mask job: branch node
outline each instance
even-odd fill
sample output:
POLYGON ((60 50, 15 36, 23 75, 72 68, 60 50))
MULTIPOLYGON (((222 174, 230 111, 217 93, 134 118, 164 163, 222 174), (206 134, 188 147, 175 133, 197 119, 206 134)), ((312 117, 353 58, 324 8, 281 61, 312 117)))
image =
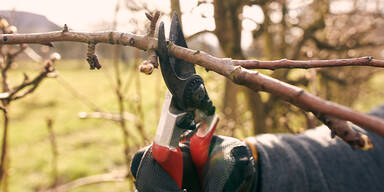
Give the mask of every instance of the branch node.
POLYGON ((62 31, 63 33, 68 32, 69 32, 69 30, 67 24, 64 24, 63 30, 62 31))
POLYGON ((87 58, 87 62, 88 62, 90 66, 90 70, 99 69, 102 67, 100 63, 99 62, 98 58, 95 53, 96 45, 98 43, 94 42, 88 42, 87 58))
POLYGON ((41 44, 49 47, 52 48, 54 47, 53 43, 49 42, 45 43, 41 43, 41 44))
POLYGON ((331 129, 331 138, 335 138, 336 134, 336 131, 333 129, 331 129))
POLYGON ((148 20, 151 21, 152 21, 153 17, 152 17, 151 13, 145 12, 145 14, 148 20))
MULTIPOLYGON (((153 72, 154 68, 156 68, 159 66, 156 52, 153 43, 149 43, 147 47, 148 52, 149 56, 147 60, 143 61, 139 67, 140 72, 142 72, 148 75, 149 75, 153 72)), ((160 11, 156 11, 154 15, 153 15, 149 13, 145 13, 145 14, 147 18, 150 22, 150 26, 149 31, 147 37, 154 37, 155 32, 156 28, 156 25, 160 15, 160 11)))
POLYGON ((149 75, 153 72, 154 68, 154 65, 147 60, 144 60, 139 67, 140 72, 144 73, 148 75, 149 75))
POLYGON ((0 106, 0 110, 4 112, 2 113, 7 113, 8 112, 6 108, 7 107, 0 106))
POLYGON ((135 43, 135 41, 133 37, 131 39, 130 37, 129 44, 131 46, 133 46, 135 43))
POLYGON ((23 74, 24 78, 23 82, 27 82, 29 80, 29 76, 24 72, 23 74))
POLYGON ((298 92, 297 97, 298 97, 304 94, 306 92, 302 89, 298 92))
POLYGON ((110 44, 114 44, 113 36, 113 32, 111 32, 113 31, 109 32, 108 36, 108 40, 110 44))
POLYGON ((366 150, 373 149, 373 145, 371 141, 368 137, 368 136, 358 132, 352 128, 351 127, 345 120, 343 120, 327 115, 313 112, 314 115, 331 130, 331 138, 335 138, 336 135, 351 146, 353 149, 357 149, 366 150))
POLYGON ((362 135, 361 137, 363 141, 363 143, 364 143, 362 148, 359 149, 363 150, 364 150, 364 151, 373 149, 374 147, 371 141, 367 135, 362 135))
POLYGON ((230 73, 229 78, 236 83, 241 84, 240 79, 238 77, 242 70, 242 67, 240 66, 235 66, 231 72, 230 73))
POLYGON ((145 14, 147 18, 150 22, 150 27, 148 35, 149 37, 153 37, 155 33, 156 25, 160 15, 160 11, 156 11, 153 16, 149 13, 145 13, 145 14))

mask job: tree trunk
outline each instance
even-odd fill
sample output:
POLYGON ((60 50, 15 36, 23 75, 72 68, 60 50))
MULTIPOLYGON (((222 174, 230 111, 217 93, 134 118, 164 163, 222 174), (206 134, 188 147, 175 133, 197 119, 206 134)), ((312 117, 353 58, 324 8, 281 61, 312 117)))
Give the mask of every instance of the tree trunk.
MULTIPOLYGON (((226 57, 230 57, 236 59, 245 59, 241 47, 241 34, 242 28, 239 16, 241 14, 243 6, 242 2, 237 0, 215 0, 214 3, 215 10, 214 14, 216 27, 215 33, 218 38, 221 47, 226 57)), ((247 99, 247 107, 252 113, 252 120, 254 133, 258 133, 265 132, 264 127, 265 127, 263 111, 260 107, 261 99, 260 94, 247 89, 243 89, 239 86, 234 84, 229 80, 225 80, 225 86, 224 95, 222 103, 222 110, 224 114, 224 118, 228 121, 234 121, 234 126, 228 128, 233 128, 236 126, 238 117, 237 108, 238 103, 237 98, 238 91, 243 91, 247 99)))

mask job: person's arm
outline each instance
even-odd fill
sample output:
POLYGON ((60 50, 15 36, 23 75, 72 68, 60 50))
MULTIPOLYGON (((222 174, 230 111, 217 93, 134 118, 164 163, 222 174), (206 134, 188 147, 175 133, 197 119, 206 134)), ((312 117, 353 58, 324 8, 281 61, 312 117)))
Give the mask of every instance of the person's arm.
MULTIPOLYGON (((322 126, 297 135, 281 134, 266 134, 254 137, 247 138, 248 142, 253 143, 254 148, 258 150, 258 180, 255 182, 258 187, 256 191, 266 191, 270 192, 279 191, 384 191, 384 138, 372 132, 368 132, 356 126, 352 127, 357 131, 367 134, 372 141, 374 146, 373 150, 364 151, 360 150, 354 150, 347 144, 338 138, 332 139, 328 127, 322 126)), ((369 114, 380 118, 384 118, 384 105, 371 111, 369 114)))
MULTIPOLYGON (((357 127, 354 128, 367 134, 373 142, 374 149, 369 151, 352 150, 350 146, 338 138, 332 139, 328 128, 322 126, 297 135, 283 134, 265 134, 247 138, 245 142, 231 137, 216 136, 212 139, 208 162, 204 168, 203 180, 199 179, 190 158, 188 144, 182 146, 184 165, 189 171, 184 170, 183 189, 190 191, 279 191, 369 191, 384 191, 384 139, 380 136, 357 127)), ((136 179, 135 183, 139 191, 181 191, 166 172, 161 168, 151 156, 150 147, 135 155, 132 165, 132 173, 136 179)), ((384 118, 384 106, 374 109, 370 114, 384 118)))
MULTIPOLYGON (((209 158, 204 168, 201 181, 199 178, 197 172, 191 160, 188 142, 181 145, 181 149, 183 152, 183 165, 184 169, 183 182, 183 189, 189 192, 192 191, 250 191, 255 179, 254 176, 257 171, 255 170, 256 166, 251 152, 245 143, 235 138, 220 136, 213 136, 210 146, 209 158)), ((149 146, 136 153, 132 161, 131 170, 132 174, 136 179, 135 184, 138 191, 182 191, 172 179, 151 156, 151 147, 149 146)))

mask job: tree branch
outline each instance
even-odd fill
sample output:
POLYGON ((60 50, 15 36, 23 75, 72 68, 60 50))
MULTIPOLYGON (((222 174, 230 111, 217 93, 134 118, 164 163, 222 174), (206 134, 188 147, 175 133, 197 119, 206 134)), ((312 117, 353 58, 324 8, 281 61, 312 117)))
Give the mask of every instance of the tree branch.
POLYGON ((305 110, 328 115, 344 120, 350 121, 360 126, 365 129, 368 129, 381 135, 384 136, 384 122, 378 118, 356 112, 346 107, 324 100, 309 93, 298 87, 285 83, 262 74, 256 71, 252 71, 245 69, 240 66, 235 66, 236 62, 228 58, 217 58, 201 51, 200 52, 170 44, 169 49, 170 53, 176 57, 181 58, 189 62, 198 64, 210 70, 212 70, 230 79, 236 83, 243 85, 255 91, 265 91, 277 96, 284 100, 305 110))
MULTIPOLYGON (((168 47, 169 53, 177 58, 193 63, 197 64, 209 70, 212 70, 230 79, 236 83, 243 85, 255 91, 265 91, 275 95, 288 102, 305 110, 327 115, 340 119, 350 121, 364 128, 372 131, 384 136, 384 122, 375 117, 359 113, 348 108, 322 99, 304 91, 304 90, 264 75, 256 71, 250 71, 240 66, 248 66, 253 63, 259 65, 260 61, 249 61, 233 60, 229 58, 218 58, 210 55, 204 52, 181 47, 170 43, 168 47)), ((57 41, 65 41, 82 42, 86 43, 90 40, 100 43, 118 44, 136 47, 143 50, 147 50, 149 43, 157 50, 157 39, 128 33, 114 32, 99 32, 93 33, 71 32, 55 32, 28 34, 0 35, 0 44, 8 44, 35 43, 39 44, 57 41)), ((365 58, 361 58, 342 60, 331 60, 321 61, 317 60, 311 61, 298 61, 296 62, 287 60, 275 61, 271 63, 293 63, 304 68, 310 63, 314 66, 331 66, 330 62, 339 66, 348 64, 350 65, 383 66, 384 61, 371 59, 369 56, 365 58)))
POLYGON ((127 173, 122 171, 117 171, 115 172, 114 172, 102 174, 90 176, 80 178, 67 183, 47 190, 43 190, 43 192, 65 192, 73 190, 73 189, 88 185, 103 183, 108 182, 125 182, 127 173))
POLYGON ((53 131, 53 126, 54 122, 51 118, 47 118, 47 122, 46 120, 49 137, 49 140, 51 145, 52 159, 51 158, 52 168, 51 172, 52 180, 52 187, 54 187, 57 185, 58 179, 58 157, 59 153, 58 151, 57 142, 54 130, 53 131))
POLYGON ((357 149, 368 150, 373 148, 373 145, 371 141, 368 137, 367 135, 354 131, 346 121, 335 118, 330 116, 318 114, 314 115, 331 130, 331 137, 334 138, 336 134, 338 136, 347 143, 354 149, 357 149))
POLYGON ((4 93, 0 93, 0 100, 8 100, 9 102, 22 98, 31 93, 39 86, 43 79, 47 77, 49 73, 51 73, 55 71, 53 64, 55 61, 59 59, 58 56, 51 56, 51 58, 45 62, 44 68, 43 69, 36 77, 31 80, 28 80, 28 76, 26 74, 24 77, 24 81, 19 85, 15 87, 10 89, 9 91, 4 93), (20 92, 27 87, 31 87, 29 89, 24 92, 20 94, 17 94, 20 92))
POLYGON ((115 113, 97 112, 91 112, 89 113, 85 112, 81 112, 77 115, 82 119, 103 119, 110 120, 118 122, 120 122, 123 117, 126 121, 135 122, 137 118, 136 117, 135 115, 127 112, 124 113, 124 114, 122 118, 119 113, 115 113))
MULTIPOLYGON (((148 75, 149 75, 153 72, 154 68, 158 68, 158 62, 157 55, 155 51, 155 50, 151 44, 149 44, 148 47, 147 51, 149 56, 147 60, 143 61, 141 65, 139 66, 139 70, 144 73, 148 75)), ((160 13, 159 11, 156 11, 153 16, 149 13, 145 13, 147 18, 150 22, 150 28, 147 37, 151 38, 154 37, 157 23, 158 19, 159 19, 160 13)))
POLYGON ((249 60, 233 60, 234 65, 243 67, 247 69, 268 69, 273 70, 283 68, 300 68, 304 69, 315 68, 330 67, 353 66, 361 66, 380 67, 384 67, 384 60, 378 60, 368 56, 367 57, 355 58, 345 59, 323 60, 306 60, 308 61, 300 60, 292 60, 284 59, 271 61, 249 60))
POLYGON ((349 46, 345 44, 343 45, 332 45, 326 42, 321 41, 317 38, 313 36, 312 35, 311 39, 319 49, 324 49, 332 51, 346 51, 352 49, 362 48, 369 47, 381 46, 383 44, 381 44, 370 42, 360 43, 358 40, 353 46, 349 46))
POLYGON ((185 38, 187 39, 184 40, 189 41, 190 41, 195 38, 203 34, 208 33, 214 33, 214 31, 208 30, 203 30, 198 32, 197 32, 185 38))

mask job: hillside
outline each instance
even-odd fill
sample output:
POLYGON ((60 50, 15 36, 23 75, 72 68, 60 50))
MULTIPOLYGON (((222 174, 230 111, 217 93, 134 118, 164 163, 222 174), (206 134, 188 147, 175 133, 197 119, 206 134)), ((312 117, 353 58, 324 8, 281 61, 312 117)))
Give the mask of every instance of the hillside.
POLYGON ((42 32, 58 30, 62 27, 60 27, 51 21, 46 18, 45 16, 32 13, 28 12, 18 11, 0 11, 0 17, 5 17, 9 22, 10 23, 18 28, 18 32, 21 33, 42 32))

